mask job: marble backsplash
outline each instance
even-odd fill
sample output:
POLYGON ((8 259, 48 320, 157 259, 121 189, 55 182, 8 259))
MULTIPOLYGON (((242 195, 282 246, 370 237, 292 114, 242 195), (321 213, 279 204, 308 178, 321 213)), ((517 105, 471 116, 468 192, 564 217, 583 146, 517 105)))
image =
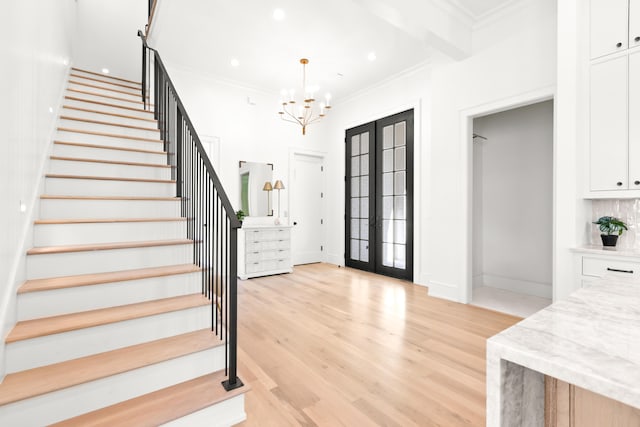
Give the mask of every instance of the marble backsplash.
MULTIPOLYGON (((628 226, 629 230, 624 232, 618 239, 617 247, 621 249, 630 250, 640 250, 640 199, 608 199, 604 200, 592 200, 592 222, 603 216, 613 216, 618 218, 625 222, 628 226)), ((591 241, 591 245, 601 245, 600 231, 597 226, 592 224, 591 241)))

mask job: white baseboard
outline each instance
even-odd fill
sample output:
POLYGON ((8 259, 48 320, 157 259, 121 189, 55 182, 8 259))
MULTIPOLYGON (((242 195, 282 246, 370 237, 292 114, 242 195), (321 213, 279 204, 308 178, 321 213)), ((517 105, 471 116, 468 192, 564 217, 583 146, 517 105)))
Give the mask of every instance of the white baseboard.
POLYGON ((430 280, 427 285, 429 289, 429 296, 448 300, 456 302, 462 302, 459 295, 460 291, 458 287, 454 285, 436 281, 430 280))
POLYGON ((481 282, 483 286, 491 287, 519 293, 538 297, 552 299, 552 288, 551 284, 542 283, 517 279, 494 275, 487 274, 483 274, 481 282))
POLYGON ((325 262, 331 264, 332 264, 340 266, 344 266, 345 265, 345 261, 343 256, 342 255, 327 253, 325 257, 325 262))

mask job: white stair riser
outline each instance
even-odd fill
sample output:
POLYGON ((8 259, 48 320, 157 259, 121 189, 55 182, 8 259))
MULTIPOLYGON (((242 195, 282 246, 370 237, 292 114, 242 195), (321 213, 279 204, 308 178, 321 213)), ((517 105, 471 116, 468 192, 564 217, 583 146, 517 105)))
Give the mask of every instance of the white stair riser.
MULTIPOLYGON (((114 137, 77 132, 58 130, 55 137, 57 141, 82 143, 87 144, 93 144, 121 148, 126 148, 142 150, 159 151, 163 151, 164 146, 161 140, 153 141, 114 137)), ((78 130, 83 129, 83 126, 77 126, 71 129, 78 130)), ((113 130, 117 133, 118 129, 113 130)))
POLYGON ((41 199, 40 204, 40 218, 47 219, 84 218, 122 218, 126 217, 145 218, 153 218, 172 217, 180 215, 181 208, 179 200, 171 201, 135 200, 86 200, 64 199, 41 199))
MULTIPOLYGON (((127 117, 122 117, 105 113, 95 113, 97 112, 79 110, 74 108, 63 108, 61 114, 61 115, 85 119, 100 121, 104 121, 117 124, 132 126, 136 126, 157 129, 158 127, 157 122, 153 119, 153 115, 146 116, 139 119, 127 117), (153 121, 145 120, 141 119, 150 119, 153 121)), ((114 112, 114 114, 135 117, 135 114, 129 114, 125 111, 114 112)), ((92 108, 88 106, 83 107, 78 107, 90 110, 99 110, 96 108, 92 108)))
POLYGON ((164 388, 197 378, 219 370, 220 361, 224 362, 224 346, 199 352, 87 383, 21 401, 0 407, 0 426, 42 426, 57 422, 149 393, 164 388))
POLYGON ((141 87, 141 83, 139 82, 117 79, 107 74, 96 74, 95 72, 91 73, 81 70, 77 69, 73 69, 69 72, 71 73, 70 79, 76 79, 85 77, 88 79, 94 79, 93 82, 96 79, 108 83, 116 83, 138 88, 141 87))
POLYGON ((100 243, 111 243, 127 241, 142 241, 159 240, 180 239, 186 237, 186 221, 152 221, 148 222, 116 222, 60 224, 35 224, 34 229, 34 247, 100 243))
POLYGON ((19 294, 17 301, 19 321, 70 313, 124 305, 190 294, 201 292, 202 280, 200 271, 191 273, 157 277, 68 288, 19 294))
POLYGON ((141 85, 136 85, 134 84, 106 79, 96 76, 80 75, 75 72, 72 72, 69 78, 69 83, 74 82, 92 85, 105 89, 111 89, 124 91, 136 94, 141 94, 141 85))
POLYGON ((11 373, 82 357, 155 340, 204 329, 211 327, 211 305, 199 307, 92 327, 51 335, 6 344, 6 365, 7 373, 11 373))
POLYGON ((171 180, 171 169, 164 167, 141 166, 93 162, 76 161, 52 159, 49 164, 49 171, 53 174, 95 176, 154 179, 171 180))
POLYGON ((46 194, 57 195, 127 196, 169 197, 175 194, 175 184, 171 183, 144 182, 128 181, 115 181, 95 179, 55 178, 46 177, 45 188, 46 194))
POLYGON ((247 418, 244 408, 244 393, 228 399, 209 407, 193 413, 186 416, 162 425, 164 427, 224 427, 233 426, 242 422, 247 418))
POLYGON ((141 91, 134 93, 133 91, 123 88, 119 88, 115 86, 109 87, 109 88, 104 85, 96 84, 93 82, 79 82, 91 85, 90 87, 83 84, 73 83, 79 79, 70 79, 68 88, 83 91, 85 91, 101 95, 112 96, 124 98, 134 101, 142 101, 142 96, 141 91))
POLYGON ((152 153, 111 149, 69 145, 66 144, 54 143, 53 152, 54 156, 68 157, 87 158, 109 160, 129 162, 149 163, 158 164, 166 164, 167 158, 167 154, 161 151, 161 146, 157 153, 152 153))
POLYGON ((27 279, 33 279, 73 275, 108 272, 171 265, 184 264, 193 262, 193 245, 189 244, 179 245, 158 246, 139 248, 116 249, 49 254, 27 255, 27 279))
MULTIPOLYGON (((77 99, 71 99, 65 98, 63 105, 65 105, 94 110, 110 113, 123 114, 142 118, 153 119, 154 117, 153 113, 148 111, 144 111, 143 105, 139 107, 135 106, 128 106, 129 108, 114 107, 114 106, 98 104, 87 100, 78 100, 83 98, 80 93, 67 96, 77 99)), ((108 104, 116 104, 105 100, 99 101, 108 104)))
POLYGON ((121 97, 116 94, 110 95, 101 95, 95 94, 90 90, 85 90, 83 89, 79 91, 67 90, 66 93, 67 96, 76 97, 86 100, 102 102, 113 104, 121 106, 137 108, 140 109, 144 109, 144 106, 142 102, 138 100, 131 100, 127 99, 124 95, 121 97))
MULTIPOLYGON (((101 124, 61 118, 58 125, 65 128, 78 129, 86 131, 98 132, 122 135, 160 140, 160 132, 152 127, 153 125, 148 126, 140 125, 141 124, 135 126, 147 128, 147 130, 125 127, 118 125, 101 124)), ((105 120, 101 120, 107 123, 113 123, 107 119, 105 120)), ((70 117, 74 118, 77 116, 71 115, 70 117)))

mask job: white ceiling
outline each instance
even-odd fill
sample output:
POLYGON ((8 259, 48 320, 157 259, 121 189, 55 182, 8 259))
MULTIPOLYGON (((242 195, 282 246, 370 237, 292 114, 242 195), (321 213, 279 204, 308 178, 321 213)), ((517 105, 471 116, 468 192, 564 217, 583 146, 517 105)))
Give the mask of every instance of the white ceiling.
POLYGON ((328 92, 338 99, 363 89, 403 71, 443 56, 455 59, 463 58, 471 52, 471 27, 481 15, 513 0, 325 0, 321 2, 310 0, 183 0, 179 1, 159 0, 150 37, 151 44, 157 46, 165 60, 184 67, 209 73, 223 79, 272 92, 301 87, 301 69, 299 58, 309 58, 307 83, 319 85, 321 94, 328 92), (286 13, 282 21, 273 20, 273 12, 277 7, 286 13), (370 61, 366 56, 374 51, 377 59, 370 61), (240 65, 234 68, 230 63, 236 57, 240 65))

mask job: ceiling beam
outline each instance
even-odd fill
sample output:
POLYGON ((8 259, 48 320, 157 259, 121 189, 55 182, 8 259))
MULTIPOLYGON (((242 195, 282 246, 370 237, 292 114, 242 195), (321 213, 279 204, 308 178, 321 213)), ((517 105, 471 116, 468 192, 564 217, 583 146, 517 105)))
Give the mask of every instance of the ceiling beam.
POLYGON ((448 3, 441 0, 395 0, 391 2, 383 0, 352 0, 367 11, 404 32, 455 60, 460 60, 470 56, 472 47, 472 19, 455 10, 454 6, 446 7, 448 3))

